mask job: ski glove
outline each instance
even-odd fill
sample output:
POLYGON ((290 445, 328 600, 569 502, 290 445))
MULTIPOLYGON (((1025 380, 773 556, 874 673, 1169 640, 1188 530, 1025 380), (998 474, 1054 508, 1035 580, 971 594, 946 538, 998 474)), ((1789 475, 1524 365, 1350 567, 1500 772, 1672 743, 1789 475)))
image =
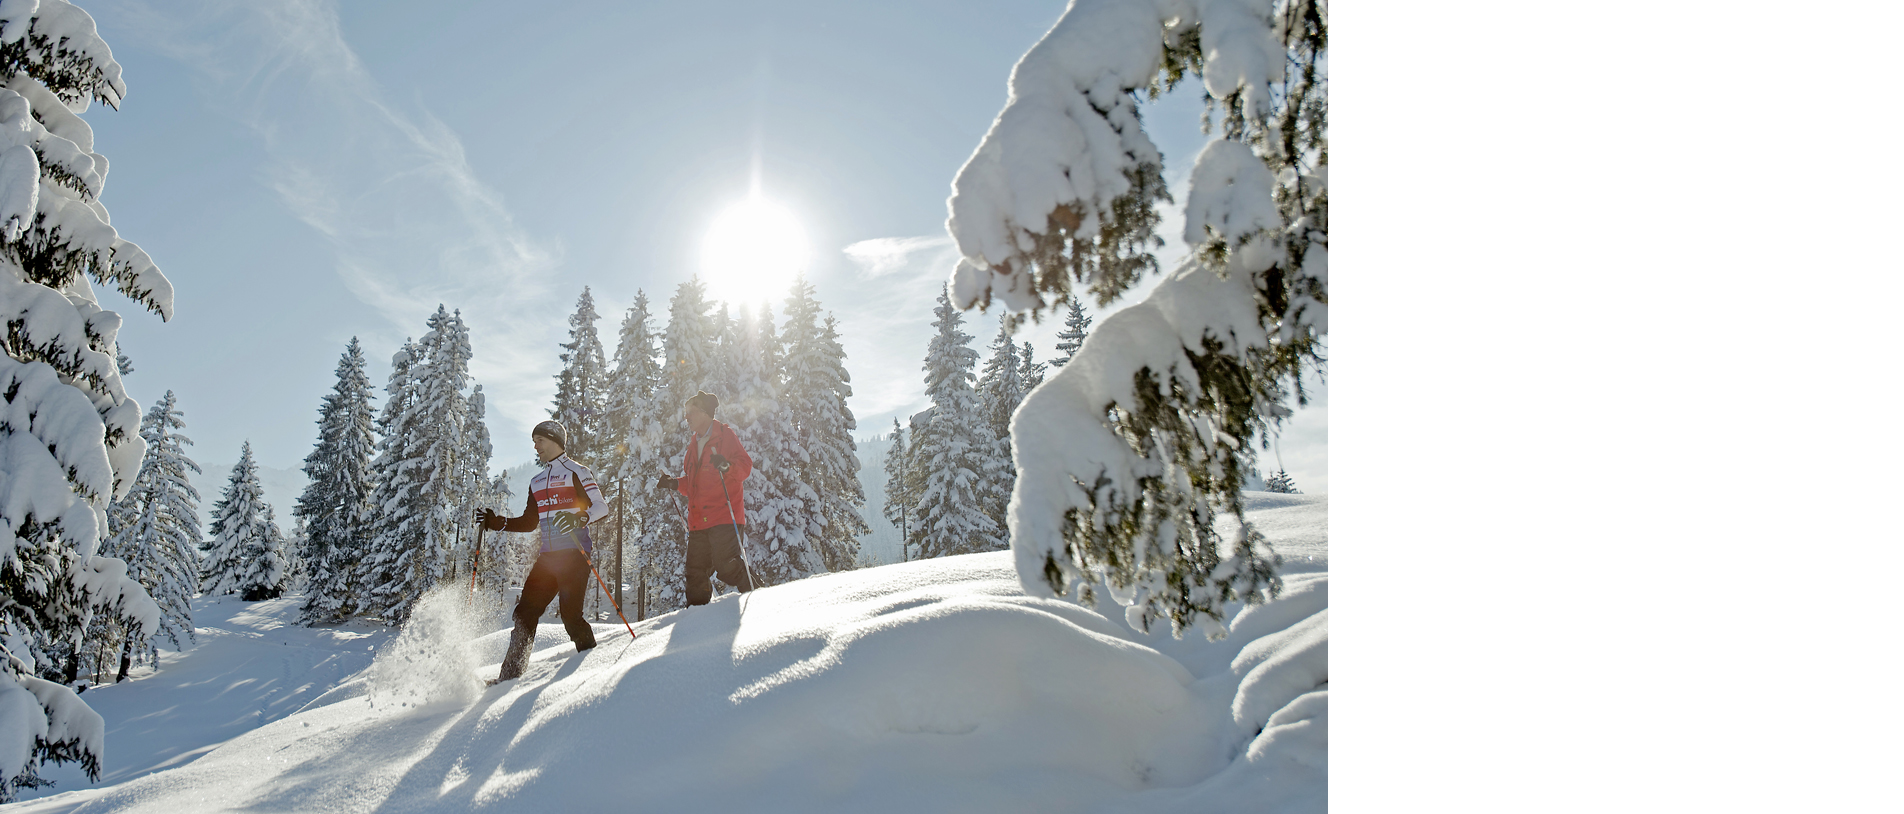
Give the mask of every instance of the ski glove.
POLYGON ((484 508, 475 511, 475 519, 485 528, 489 530, 501 530, 505 528, 506 519, 498 515, 490 509, 484 508))
POLYGON ((730 462, 717 452, 711 454, 710 461, 718 470, 724 473, 729 469, 730 462))
POLYGON ((671 490, 676 488, 679 479, 669 476, 661 476, 658 480, 656 486, 656 490, 671 490))
POLYGON ((552 519, 553 524, 559 532, 565 535, 573 534, 577 528, 587 525, 581 518, 581 512, 564 511, 555 513, 552 519))

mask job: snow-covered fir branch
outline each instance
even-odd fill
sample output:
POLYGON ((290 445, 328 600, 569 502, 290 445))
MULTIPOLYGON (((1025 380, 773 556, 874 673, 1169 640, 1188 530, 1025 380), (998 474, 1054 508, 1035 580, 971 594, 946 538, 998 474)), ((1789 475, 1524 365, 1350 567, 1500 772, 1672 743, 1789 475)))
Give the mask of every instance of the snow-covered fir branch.
POLYGON ((1161 93, 1190 77, 1200 78, 1219 135, 1196 157, 1185 205, 1184 239, 1195 252, 1142 302, 1108 316, 1070 360, 1026 399, 1010 427, 1020 465, 1010 529, 1026 591, 1092 599, 1105 588, 1140 629, 1166 617, 1175 632, 1191 625, 1220 636, 1224 603, 1240 598, 1258 602, 1279 590, 1275 553, 1249 524, 1220 541, 1213 524, 1218 513, 1241 514, 1241 485, 1254 467, 1253 443, 1303 400, 1301 373, 1323 363, 1320 341, 1327 329, 1327 206, 1326 3, 1319 0, 1078 0, 1011 73, 1010 100, 954 182, 949 229, 963 256, 950 281, 954 302, 1035 313, 1074 296, 1074 279, 1106 306, 1155 265, 1163 159, 1137 116, 1137 92, 1161 93))
POLYGON ((118 336, 122 317, 101 306, 92 285, 106 285, 167 320, 172 314, 173 287, 142 248, 118 236, 100 199, 109 164, 95 149, 92 128, 79 116, 94 100, 116 108, 126 91, 120 68, 89 14, 64 0, 0 2, 0 311, 5 317, 4 355, 0 358, 0 445, 6 450, 0 485, 0 600, 0 702, 9 712, 0 718, 0 802, 11 801, 19 788, 40 786, 38 769, 45 761, 76 762, 96 778, 104 748, 104 723, 65 683, 73 680, 85 630, 95 613, 110 612, 145 636, 158 632, 162 613, 122 559, 98 555, 111 501, 128 497, 148 446, 138 433, 142 409, 125 391, 118 336))

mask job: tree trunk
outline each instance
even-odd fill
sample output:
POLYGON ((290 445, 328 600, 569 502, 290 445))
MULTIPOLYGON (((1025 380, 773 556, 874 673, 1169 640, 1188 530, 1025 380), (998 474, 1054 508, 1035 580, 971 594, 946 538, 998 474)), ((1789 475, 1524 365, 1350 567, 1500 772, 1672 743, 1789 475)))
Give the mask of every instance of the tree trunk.
POLYGON ((131 637, 128 637, 123 648, 120 659, 119 670, 114 682, 115 683, 123 682, 127 679, 132 661, 133 642, 131 637))

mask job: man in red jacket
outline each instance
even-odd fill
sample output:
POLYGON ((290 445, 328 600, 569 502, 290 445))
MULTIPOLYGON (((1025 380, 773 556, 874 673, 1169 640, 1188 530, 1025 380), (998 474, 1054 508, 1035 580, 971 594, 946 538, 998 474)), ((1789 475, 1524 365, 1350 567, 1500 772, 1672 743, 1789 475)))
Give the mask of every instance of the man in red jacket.
POLYGON ((707 604, 712 593, 709 575, 718 575, 723 583, 736 586, 743 594, 755 587, 741 550, 740 539, 746 525, 742 481, 750 474, 753 462, 731 427, 712 418, 720 400, 715 395, 702 391, 686 401, 686 416, 692 432, 684 457, 684 473, 679 477, 661 476, 656 488, 675 489, 687 497, 688 540, 685 569, 687 602, 691 606, 707 604))

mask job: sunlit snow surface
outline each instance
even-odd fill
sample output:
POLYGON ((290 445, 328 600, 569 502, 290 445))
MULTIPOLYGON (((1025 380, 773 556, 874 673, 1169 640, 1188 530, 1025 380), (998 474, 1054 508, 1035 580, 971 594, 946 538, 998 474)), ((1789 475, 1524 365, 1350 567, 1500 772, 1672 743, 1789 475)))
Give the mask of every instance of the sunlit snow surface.
POLYGON ((692 810, 709 805, 735 811, 1324 811, 1327 773, 1327 496, 1252 495, 1246 512, 1288 559, 1283 599, 1238 613, 1224 642, 1141 634, 1076 604, 1025 597, 1005 552, 902 564, 809 579, 636 623, 633 643, 618 623, 595 625, 601 645, 578 659, 558 624, 542 625, 534 661, 523 679, 484 689, 478 679, 494 675, 506 638, 499 614, 472 621, 454 591, 433 599, 401 635, 361 627, 314 631, 296 626, 294 601, 207 604, 200 612, 201 644, 155 673, 86 694, 108 723, 106 788, 76 790, 17 805, 20 811, 369 811, 692 810))

